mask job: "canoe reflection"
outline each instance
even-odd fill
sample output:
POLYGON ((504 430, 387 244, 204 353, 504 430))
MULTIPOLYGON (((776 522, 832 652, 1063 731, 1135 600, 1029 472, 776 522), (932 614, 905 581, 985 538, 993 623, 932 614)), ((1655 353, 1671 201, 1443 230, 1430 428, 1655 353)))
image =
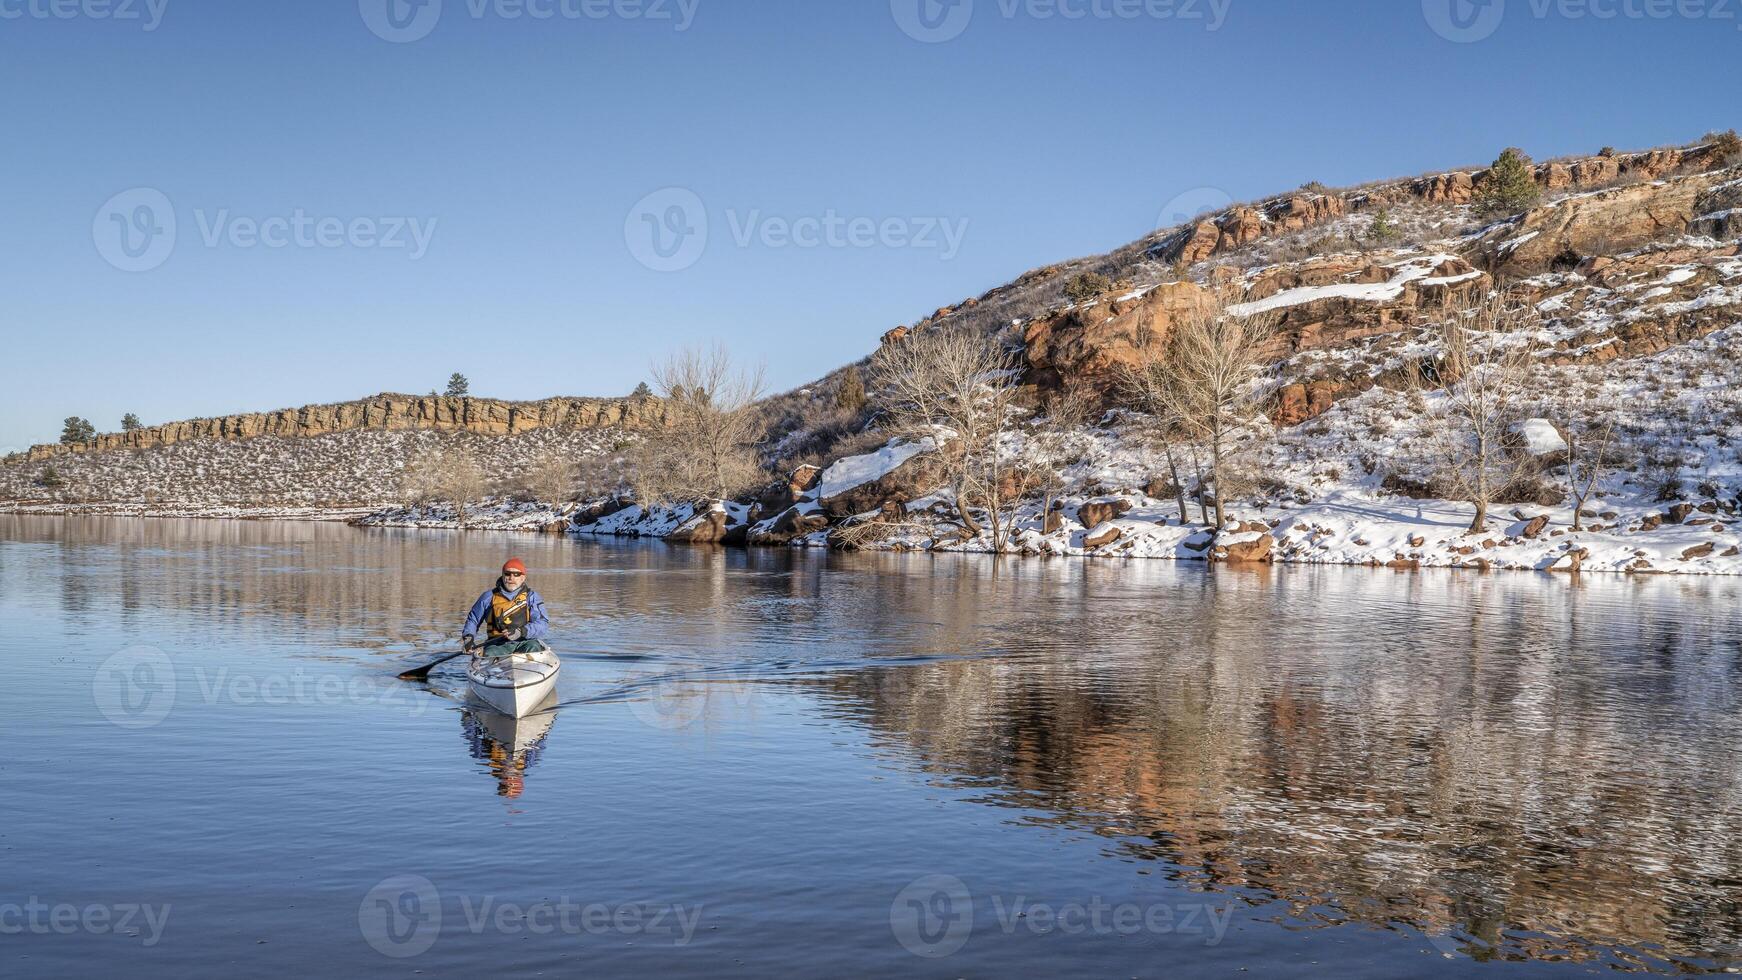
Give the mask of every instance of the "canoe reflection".
POLYGON ((461 714, 463 731, 471 756, 481 762, 498 783, 497 794, 508 799, 518 799, 525 790, 525 776, 542 757, 546 738, 557 716, 554 693, 548 704, 528 716, 516 719, 487 708, 465 709, 461 714))

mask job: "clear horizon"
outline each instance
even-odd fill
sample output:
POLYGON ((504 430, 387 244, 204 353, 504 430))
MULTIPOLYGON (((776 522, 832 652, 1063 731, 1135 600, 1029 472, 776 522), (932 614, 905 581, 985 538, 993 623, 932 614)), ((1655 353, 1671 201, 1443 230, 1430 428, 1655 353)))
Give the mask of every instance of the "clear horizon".
POLYGON ((324 8, 210 0, 0 0, 0 75, 20 97, 8 104, 7 326, 13 378, 0 397, 0 453, 57 440, 64 417, 82 416, 107 433, 130 411, 147 424, 440 389, 459 370, 482 398, 626 395, 664 351, 717 338, 788 390, 869 353, 883 331, 1049 263, 1119 247, 1202 205, 1274 195, 1314 179, 1335 187, 1483 163, 1510 144, 1541 158, 1687 142, 1738 123, 1710 104, 1734 86, 1742 12, 1718 3, 1425 0, 1316 9, 1256 0, 885 0, 855 6, 660 0, 363 0, 324 8))

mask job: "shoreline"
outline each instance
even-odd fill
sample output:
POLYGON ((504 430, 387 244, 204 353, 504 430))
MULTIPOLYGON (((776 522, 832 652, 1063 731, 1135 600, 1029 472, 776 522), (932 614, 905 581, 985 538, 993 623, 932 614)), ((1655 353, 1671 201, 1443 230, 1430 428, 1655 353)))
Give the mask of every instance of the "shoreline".
MULTIPOLYGON (((1495 515, 1487 532, 1467 533, 1468 517, 1448 512, 1444 503, 1386 498, 1387 512, 1375 510, 1380 501, 1345 494, 1307 504, 1287 504, 1259 509, 1258 517, 1214 535, 1209 527, 1179 523, 1174 503, 1136 495, 1113 495, 1094 498, 1062 498, 1052 533, 1041 533, 1038 508, 1022 515, 1002 554, 1014 558, 1138 559, 1239 565, 1327 565, 1405 570, 1430 569, 1643 575, 1742 576, 1742 532, 1723 522, 1729 518, 1685 504, 1684 523, 1663 524, 1656 508, 1633 508, 1641 513, 1608 512, 1617 524, 1644 523, 1648 532, 1571 531, 1568 508, 1542 508, 1495 515), (1416 519, 1395 520, 1400 503, 1419 513, 1416 519), (1062 517, 1086 512, 1093 524, 1062 517)), ((637 505, 577 527, 566 512, 540 504, 501 504, 479 507, 463 522, 446 509, 285 507, 154 507, 121 503, 35 504, 0 501, 0 514, 23 516, 272 521, 345 524, 362 528, 503 532, 600 538, 649 539, 675 544, 716 544, 722 547, 832 549, 828 529, 799 534, 783 542, 705 541, 686 538, 680 532, 705 520, 712 512, 689 505, 644 513, 637 505)), ((932 536, 918 522, 926 513, 915 508, 916 523, 851 550, 902 553, 994 554, 985 538, 964 541, 932 536)), ((742 508, 733 507, 734 528, 749 533, 774 521, 748 523, 742 508)))

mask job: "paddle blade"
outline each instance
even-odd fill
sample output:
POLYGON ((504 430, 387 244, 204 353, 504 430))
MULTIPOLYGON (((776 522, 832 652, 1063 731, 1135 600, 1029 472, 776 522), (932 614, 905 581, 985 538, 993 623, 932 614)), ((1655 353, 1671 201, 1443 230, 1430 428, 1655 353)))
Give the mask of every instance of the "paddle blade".
POLYGON ((461 656, 467 655, 465 650, 461 652, 447 655, 422 667, 406 671, 398 675, 398 679, 410 681, 422 681, 427 680, 430 673, 435 667, 461 656))

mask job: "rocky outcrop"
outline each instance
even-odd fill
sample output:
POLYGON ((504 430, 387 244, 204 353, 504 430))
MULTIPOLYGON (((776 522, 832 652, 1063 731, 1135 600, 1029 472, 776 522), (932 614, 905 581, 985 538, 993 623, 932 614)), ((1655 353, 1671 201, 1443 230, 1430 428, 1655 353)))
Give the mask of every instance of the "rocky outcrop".
POLYGON ((1147 351, 1159 350, 1174 321, 1211 306, 1211 295, 1191 282, 1162 284, 1138 297, 1082 304, 1052 316, 1038 319, 1028 325, 1024 337, 1031 380, 1044 386, 1080 384, 1109 388, 1122 368, 1140 363, 1147 351))
POLYGON ((1716 187, 1742 175, 1729 170, 1718 174, 1678 178, 1660 183, 1642 183, 1567 199, 1526 212, 1519 220, 1489 234, 1479 251, 1487 267, 1513 275, 1533 275, 1560 267, 1571 268, 1589 256, 1620 253, 1685 232, 1703 212, 1695 203, 1703 200, 1713 207, 1716 187))
POLYGON ((307 437, 361 429, 454 431, 493 435, 511 435, 543 428, 598 429, 610 428, 645 429, 664 424, 664 402, 651 396, 618 399, 554 398, 525 403, 478 398, 384 394, 356 401, 183 421, 118 433, 103 434, 91 443, 38 445, 29 449, 28 460, 37 461, 77 452, 100 452, 121 449, 149 449, 202 439, 241 440, 258 436, 307 437))
MULTIPOLYGON (((1306 351, 1342 347, 1370 337, 1396 333, 1425 322, 1443 303, 1479 288, 1486 278, 1461 259, 1447 256, 1411 280, 1396 269, 1371 262, 1332 259, 1276 268, 1253 281, 1241 298, 1247 301, 1263 300, 1288 290, 1337 284, 1371 284, 1399 280, 1394 298, 1382 301, 1332 296, 1287 304, 1278 310, 1276 331, 1258 354, 1261 360, 1278 361, 1306 351)), ((1122 372, 1161 352, 1177 322, 1212 305, 1210 292, 1188 281, 1163 284, 1133 298, 1083 304, 1031 322, 1024 333, 1030 381, 1045 387, 1081 387, 1110 392, 1122 372)), ((1284 394, 1288 406, 1281 414, 1299 421, 1312 416, 1313 390, 1302 387, 1284 394)), ((1317 388, 1321 411, 1329 406, 1329 387, 1317 388)))
MULTIPOLYGON (((1161 237, 1151 247, 1152 254, 1170 263, 1194 264, 1264 239, 1324 224, 1350 212, 1409 200, 1429 204, 1456 205, 1471 203, 1488 171, 1452 171, 1346 192, 1296 193, 1253 204, 1239 205, 1219 214, 1202 217, 1161 237)), ((1630 154, 1608 154, 1537 165, 1533 171, 1537 184, 1549 192, 1596 190, 1624 180, 1647 181, 1709 170, 1721 164, 1716 147, 1705 145, 1686 148, 1666 148, 1630 154)))

